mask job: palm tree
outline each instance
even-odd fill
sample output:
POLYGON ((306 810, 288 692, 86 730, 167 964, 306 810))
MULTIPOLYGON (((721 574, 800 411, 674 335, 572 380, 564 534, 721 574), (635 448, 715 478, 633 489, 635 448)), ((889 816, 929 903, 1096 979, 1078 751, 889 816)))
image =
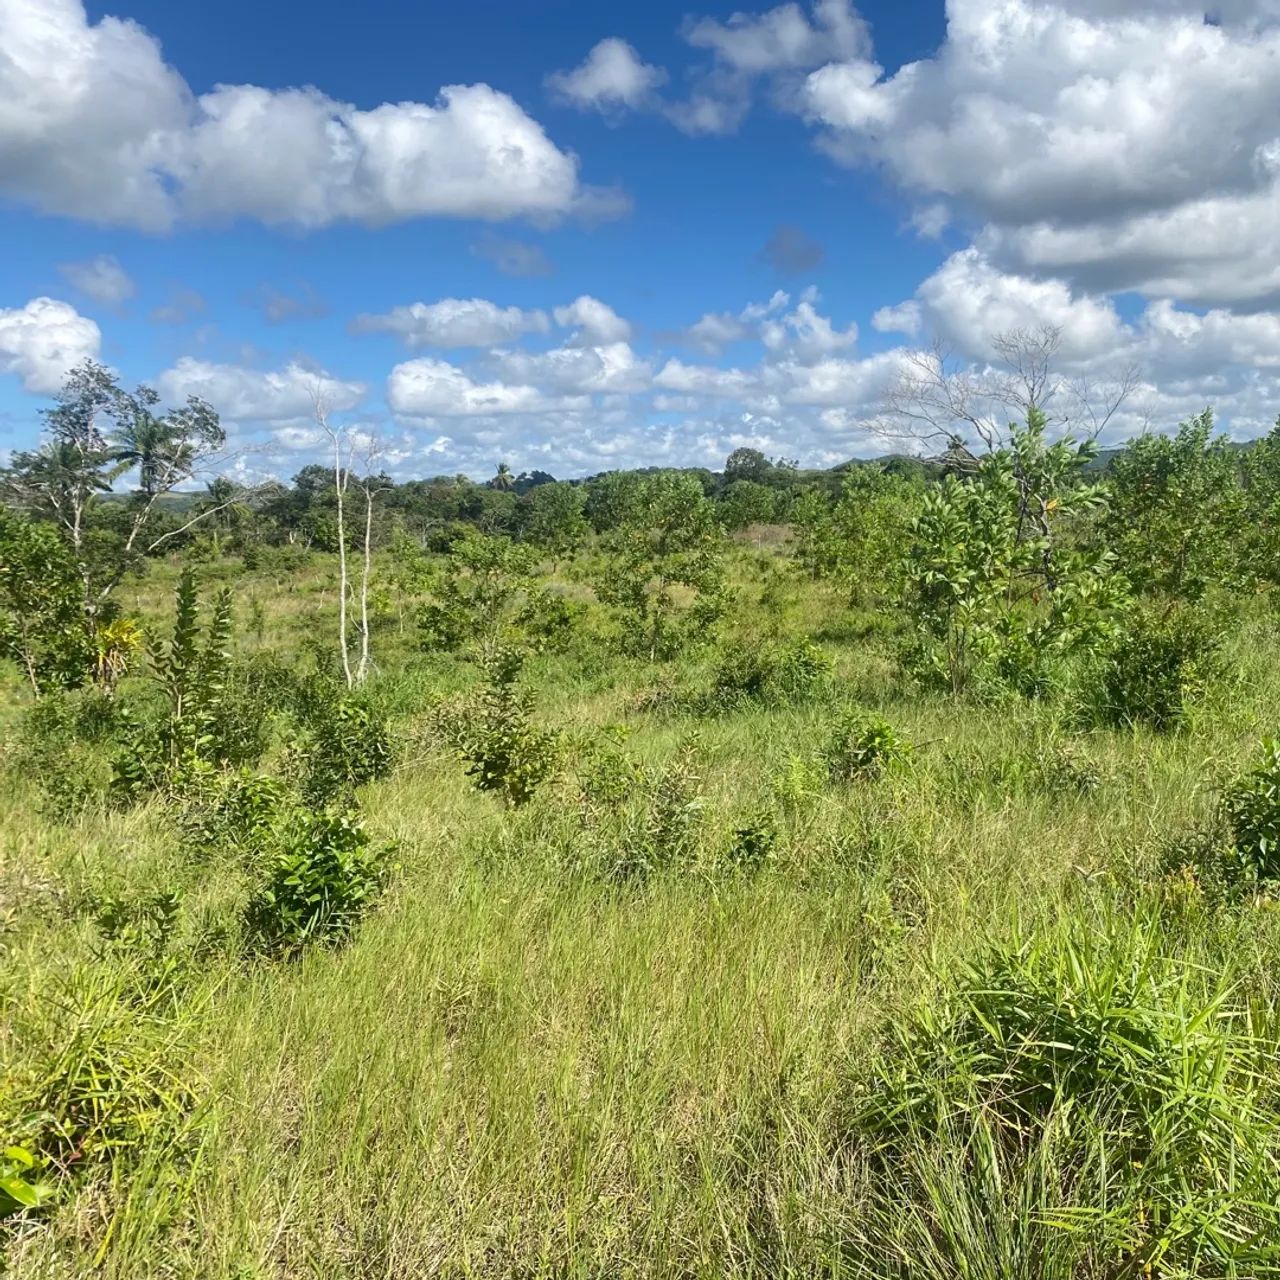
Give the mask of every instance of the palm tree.
POLYGON ((245 490, 225 476, 217 476, 206 485, 206 493, 197 501, 195 509, 200 512, 209 514, 212 523, 226 529, 235 527, 252 514, 248 505, 239 498, 245 490))
POLYGON ((194 508, 195 513, 206 517, 213 533, 214 547, 221 551, 222 536, 235 533, 251 520, 253 515, 252 508, 243 499, 247 492, 244 488, 224 476, 217 476, 206 484, 206 491, 196 502, 194 508))
POLYGON ((151 498, 170 476, 190 468, 194 450, 190 444, 179 439, 172 423, 165 418, 157 418, 144 410, 133 416, 121 426, 112 443, 110 458, 115 463, 114 476, 120 476, 136 467, 139 475, 139 488, 144 497, 151 498))
POLYGON ((489 483, 490 488, 501 491, 508 491, 513 487, 514 478, 509 466, 506 462, 502 462, 498 466, 495 476, 489 483))

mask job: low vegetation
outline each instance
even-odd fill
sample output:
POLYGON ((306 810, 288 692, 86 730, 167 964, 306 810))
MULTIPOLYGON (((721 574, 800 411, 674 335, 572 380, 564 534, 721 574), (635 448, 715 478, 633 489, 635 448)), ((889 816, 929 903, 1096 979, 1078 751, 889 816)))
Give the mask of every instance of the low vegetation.
POLYGON ((335 431, 335 463, 262 490, 190 486, 222 432, 205 405, 161 417, 145 387, 127 395, 96 365, 72 376, 41 450, 11 459, 0 510, 0 770, 0 1258, 13 1276, 282 1280, 297 1276, 753 1276, 1079 1280, 1280 1276, 1280 543, 1280 432, 1244 450, 1216 438, 1208 415, 1103 458, 1028 402, 1020 424, 982 449, 811 472, 740 449, 721 472, 615 473, 573 483, 501 469, 491 484, 354 475, 335 431))

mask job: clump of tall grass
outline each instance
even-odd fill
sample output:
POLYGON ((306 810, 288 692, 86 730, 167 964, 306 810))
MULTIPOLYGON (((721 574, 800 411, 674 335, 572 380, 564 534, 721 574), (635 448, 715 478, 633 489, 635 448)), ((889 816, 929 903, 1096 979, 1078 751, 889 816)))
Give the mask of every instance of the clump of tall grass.
POLYGON ((139 1151, 178 1141, 189 1127, 198 1100, 198 1084, 184 1064, 192 1013, 182 999, 175 967, 158 967, 150 956, 115 947, 111 956, 67 971, 21 1015, 22 1069, 7 1073, 0 1094, 0 1128, 6 1144, 22 1150, 47 1179, 39 1200, 49 1200, 64 1181, 110 1167, 125 1167, 139 1151))
POLYGON ((1276 1067, 1273 1019, 1239 997, 1227 978, 1174 959, 1161 951, 1159 919, 1141 914, 1127 923, 1074 919, 1066 929, 999 947, 960 968, 938 997, 896 1022, 854 1092, 851 1127, 880 1175, 870 1214, 886 1274, 975 1276, 1004 1274, 1213 1276, 1270 1274, 1280 1263, 1280 1146, 1272 1078, 1276 1067), (902 1230, 902 1215, 918 1214, 918 1225, 902 1230))
POLYGON ((723 651, 716 668, 710 693, 702 701, 709 712, 728 710, 753 703, 784 705, 815 697, 827 687, 833 668, 831 657, 808 636, 801 636, 784 645, 757 641, 729 646, 723 651))
POLYGON ((1202 826, 1169 839, 1162 855, 1163 869, 1207 895, 1211 901, 1239 900, 1252 895, 1257 901, 1269 900, 1280 885, 1280 740, 1265 739, 1256 763, 1225 786, 1216 810, 1202 826))

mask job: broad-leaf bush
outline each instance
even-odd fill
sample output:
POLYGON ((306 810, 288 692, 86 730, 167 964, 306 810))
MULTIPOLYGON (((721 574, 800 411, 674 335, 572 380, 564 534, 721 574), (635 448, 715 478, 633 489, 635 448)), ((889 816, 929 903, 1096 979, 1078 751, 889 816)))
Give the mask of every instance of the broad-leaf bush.
POLYGON ((533 547, 512 542, 509 538, 470 531, 451 545, 446 566, 432 584, 430 600, 418 611, 420 644, 428 650, 459 651, 471 645, 485 658, 520 632, 523 625, 549 621, 547 610, 540 613, 530 600, 538 557, 533 547))
POLYGON ((598 597, 615 611, 624 650, 657 661, 711 641, 729 600, 724 565, 724 535, 712 505, 695 478, 675 471, 635 477, 618 496, 617 522, 607 540, 608 561, 596 584, 598 597))
POLYGON ((83 611, 83 580, 73 553, 52 525, 33 522, 0 506, 0 656, 14 660, 36 696, 53 689, 78 687, 90 679, 94 664, 94 637, 83 611))
POLYGON ((1120 726, 1144 724, 1164 733, 1181 727, 1220 670, 1224 628, 1214 616, 1202 610, 1150 607, 1134 611, 1124 628, 1103 652, 1087 696, 1097 717, 1105 723, 1120 726))
POLYGON ((361 693, 335 692, 332 698, 321 698, 311 709, 307 726, 309 731, 302 747, 302 792, 308 802, 320 807, 331 802, 349 800, 358 787, 387 775, 395 763, 395 742, 387 722, 361 693))
POLYGON ((1135 439, 1112 462, 1110 482, 1113 497, 1103 533, 1140 591, 1158 597, 1179 599, 1194 604, 1222 585, 1244 586, 1248 579, 1246 493, 1241 485, 1241 458, 1224 435, 1214 435, 1213 413, 1208 410, 1181 425, 1175 435, 1149 434, 1135 439))
POLYGON ((381 892, 390 871, 390 849, 372 842, 358 815, 343 809, 315 812, 301 808, 288 815, 288 821, 278 825, 275 843, 267 859, 262 881, 245 909, 245 932, 250 945, 274 954, 292 954, 310 942, 329 943, 340 941, 351 932, 381 892))
POLYGON ((1002 684, 1038 696, 1060 681, 1064 662, 1095 650, 1113 633, 1128 597, 1128 585, 1110 551, 1080 544, 1077 531, 1107 503, 1106 489, 1086 479, 1085 468, 1097 450, 1067 439, 1047 444, 1045 414, 1032 409, 1025 426, 1012 428, 1010 447, 992 452, 927 492, 906 544, 905 601, 915 634, 903 653, 907 670, 923 682, 958 693, 1002 684))
POLYGON ((1260 761, 1231 785, 1223 795, 1222 814, 1229 843, 1226 858, 1226 867, 1229 879, 1236 882, 1273 885, 1280 881, 1280 740, 1268 739, 1263 742, 1260 761))
POLYGON ((486 677, 475 714, 464 736, 461 754, 478 789, 499 794, 510 806, 517 807, 528 802, 541 785, 556 771, 560 760, 560 743, 557 735, 534 724, 530 718, 531 698, 519 683, 524 657, 518 650, 504 648, 494 653, 485 664, 486 677))
POLYGON ((831 727, 824 749, 824 759, 831 779, 840 781, 863 780, 874 781, 907 762, 912 754, 912 746, 884 719, 854 708, 842 713, 831 727))

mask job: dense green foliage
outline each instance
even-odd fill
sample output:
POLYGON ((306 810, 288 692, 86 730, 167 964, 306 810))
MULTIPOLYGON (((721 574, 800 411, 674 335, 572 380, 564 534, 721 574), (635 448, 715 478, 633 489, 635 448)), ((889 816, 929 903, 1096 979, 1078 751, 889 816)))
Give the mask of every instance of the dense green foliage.
POLYGON ((75 687, 87 681, 91 665, 91 637, 82 615, 82 584, 74 561, 56 530, 0 508, 0 654, 17 662, 37 695, 51 687, 75 687))

